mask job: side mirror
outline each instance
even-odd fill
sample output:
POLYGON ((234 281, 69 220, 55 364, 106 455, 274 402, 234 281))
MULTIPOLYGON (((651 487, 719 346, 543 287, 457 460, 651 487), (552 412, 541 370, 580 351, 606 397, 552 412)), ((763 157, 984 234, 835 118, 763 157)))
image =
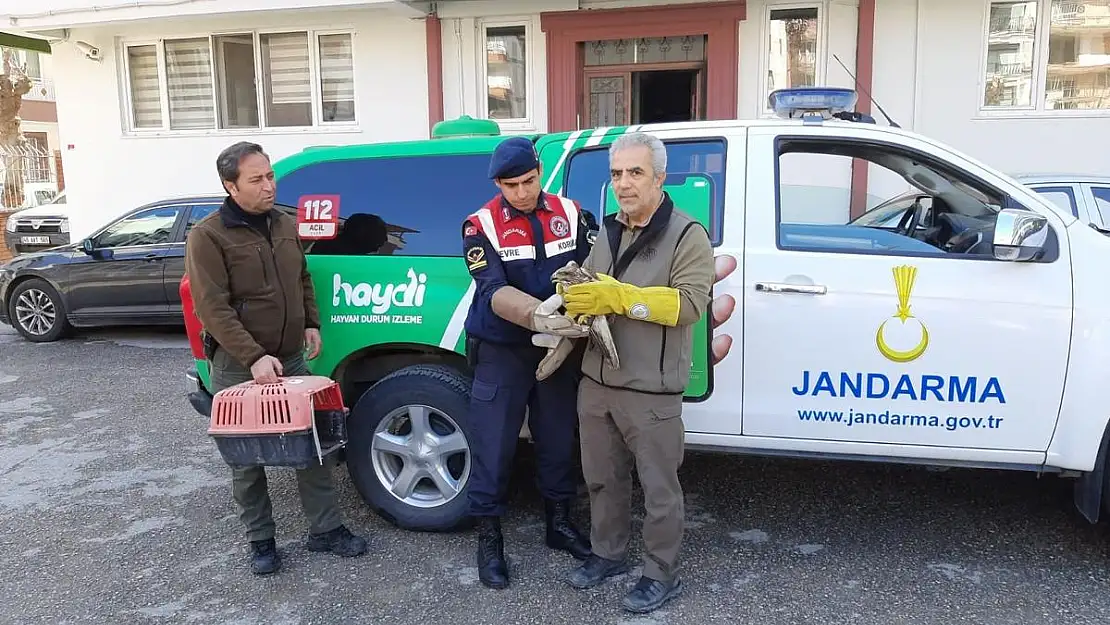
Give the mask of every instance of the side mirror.
POLYGON ((1037 259, 1047 241, 1048 233, 1048 223, 1045 217, 1024 209, 1005 208, 999 212, 994 229, 993 248, 994 257, 999 260, 1023 262, 1037 259))
POLYGON ((87 238, 82 241, 82 248, 84 252, 88 255, 92 256, 96 248, 94 243, 91 238, 87 238))

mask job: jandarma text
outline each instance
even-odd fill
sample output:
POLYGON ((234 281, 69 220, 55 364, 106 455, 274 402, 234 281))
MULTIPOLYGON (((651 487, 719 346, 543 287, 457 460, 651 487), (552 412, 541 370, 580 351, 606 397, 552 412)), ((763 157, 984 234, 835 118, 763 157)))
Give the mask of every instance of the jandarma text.
POLYGON ((946 416, 893 413, 889 411, 862 413, 850 409, 843 411, 797 410, 800 421, 810 421, 832 423, 841 423, 848 427, 856 425, 874 425, 898 427, 915 427, 942 428, 949 431, 972 429, 998 429, 1003 421, 1004 417, 988 416, 946 416))

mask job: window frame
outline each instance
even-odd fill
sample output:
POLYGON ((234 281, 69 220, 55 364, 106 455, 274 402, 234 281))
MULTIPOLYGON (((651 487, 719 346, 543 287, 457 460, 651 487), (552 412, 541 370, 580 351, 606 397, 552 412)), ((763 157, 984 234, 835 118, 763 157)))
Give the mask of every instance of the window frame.
MULTIPOLYGON (((997 259, 992 255, 968 254, 952 254, 939 249, 936 253, 892 250, 851 249, 784 246, 782 242, 781 170, 782 144, 792 142, 817 143, 849 143, 855 145, 903 152, 929 167, 941 170, 960 179, 965 184, 987 189, 1002 200, 998 211, 1008 208, 1030 209, 1019 204, 1010 195, 978 177, 964 171, 956 172, 932 155, 915 148, 880 140, 845 136, 820 136, 801 134, 779 134, 774 140, 772 153, 774 173, 773 179, 774 191, 775 230, 774 241, 776 251, 783 253, 795 253, 829 255, 853 255, 871 257, 912 258, 930 258, 984 262, 1011 262, 997 259)), ((1045 254, 1032 263, 1055 263, 1060 257, 1058 235, 1052 224, 1048 223, 1048 238, 1044 247, 1045 254)), ((800 152, 809 155, 838 156, 821 153, 800 152)), ((855 158, 845 156, 840 158, 855 158)))
POLYGON ((976 110, 979 118, 995 119, 1000 118, 1092 118, 1110 117, 1110 109, 1049 109, 1045 107, 1046 81, 1050 51, 1052 0, 983 0, 980 29, 981 42, 976 85, 976 110), (986 106, 985 99, 987 58, 989 50, 990 22, 991 7, 995 4, 1017 3, 1027 1, 1037 4, 1033 40, 1032 94, 1030 106, 986 106))
POLYGON ((180 240, 179 232, 181 228, 183 218, 191 208, 191 204, 186 202, 170 202, 170 203, 141 207, 111 222, 87 238, 93 241, 97 249, 125 250, 161 247, 184 246, 184 241, 180 240), (159 211, 166 209, 177 209, 177 215, 171 230, 170 240, 163 243, 155 243, 125 246, 107 247, 100 247, 100 237, 119 224, 147 213, 159 211))
MULTIPOLYGON (((356 33, 354 29, 333 28, 335 29, 312 29, 308 30, 310 41, 310 60, 316 70, 312 78, 313 107, 315 111, 314 123, 318 127, 327 129, 336 128, 357 128, 359 123, 358 81, 356 33), (354 121, 327 121, 323 119, 324 102, 322 98, 320 44, 320 38, 329 35, 349 35, 351 44, 352 86, 352 98, 355 115, 354 121)), ((257 62, 261 65, 260 55, 257 62)))
POLYGON ((124 136, 137 137, 241 135, 245 133, 260 134, 285 134, 347 132, 360 132, 357 56, 357 28, 268 27, 264 28, 229 28, 196 33, 184 32, 165 37, 122 39, 117 40, 116 52, 119 63, 118 82, 122 103, 121 118, 124 136), (268 126, 267 107, 261 43, 262 36, 275 34, 304 34, 309 48, 309 74, 311 104, 311 120, 309 125, 293 126, 268 126), (208 40, 210 55, 209 63, 213 92, 212 102, 214 126, 210 128, 186 129, 173 129, 170 125, 170 103, 165 48, 166 42, 201 38, 208 40), (222 101, 220 82, 216 71, 218 48, 216 39, 222 36, 251 36, 255 75, 258 127, 221 128, 220 106, 222 101), (352 81, 355 121, 324 121, 321 81, 320 37, 325 35, 349 35, 351 43, 352 81), (156 128, 136 128, 132 90, 132 76, 128 52, 131 47, 154 46, 158 74, 161 117, 161 126, 156 128))
POLYGON ((1070 213, 1074 218, 1079 218, 1080 204, 1082 200, 1081 189, 1077 188, 1074 184, 1060 183, 1035 183, 1027 186, 1032 190, 1039 195, 1043 192, 1061 192, 1065 193, 1070 201, 1070 213))
POLYGON ((483 18, 475 20, 478 73, 476 79, 478 83, 478 109, 480 117, 497 122, 502 131, 518 132, 523 131, 535 131, 535 40, 532 20, 526 16, 483 18), (525 44, 525 104, 526 118, 494 119, 489 117, 488 66, 488 54, 486 48, 487 33, 490 28, 503 28, 506 27, 523 27, 525 44))
POLYGON ((1096 218, 1101 221, 1104 227, 1110 226, 1110 221, 1103 220, 1103 214, 1099 207, 1100 200, 1110 203, 1110 195, 1105 200, 1095 195, 1096 189, 1101 190, 1105 189, 1110 193, 1110 184, 1098 183, 1087 183, 1086 190, 1091 203, 1088 213, 1090 219, 1096 218))
MULTIPOLYGON (((213 209, 209 214, 220 211, 221 203, 217 201, 197 201, 192 203, 188 207, 188 212, 183 220, 181 224, 181 233, 179 238, 184 242, 191 231, 189 226, 190 222, 197 223, 201 219, 193 220, 194 213, 201 209, 211 206, 213 209)), ((209 215, 205 215, 202 219, 209 215)))
MULTIPOLYGON (((670 156, 672 146, 695 144, 715 144, 721 147, 721 178, 723 182, 720 191, 720 199, 710 207, 710 223, 705 225, 712 249, 724 245, 724 227, 726 216, 725 188, 728 184, 728 165, 729 137, 724 135, 705 135, 703 136, 686 136, 661 139, 670 156)), ((590 145, 577 148, 568 155, 565 166, 560 174, 561 178, 560 195, 573 199, 569 194, 568 196, 574 159, 580 155, 601 152, 608 154, 610 144, 596 146, 590 145)), ((695 172, 669 171, 672 163, 668 157, 668 174, 687 174, 704 172, 695 172)), ((596 217, 600 229, 606 216, 599 213, 596 217)))
POLYGON ((36 51, 16 49, 14 51, 18 62, 26 68, 30 65, 30 60, 33 55, 36 59, 38 64, 38 71, 36 75, 26 74, 32 81, 41 81, 46 80, 42 68, 42 53, 36 51))
MULTIPOLYGON (((318 181, 306 187, 301 180, 294 177, 304 175, 306 169, 323 166, 329 163, 350 163, 376 166, 382 162, 402 162, 423 161, 418 168, 421 172, 437 170, 428 164, 445 159, 473 159, 476 172, 485 172, 488 167, 488 161, 494 149, 492 145, 454 151, 438 152, 401 153, 388 151, 370 156, 347 159, 314 161, 284 174, 275 201, 275 206, 289 208, 293 219, 297 218, 295 201, 282 201, 290 197, 281 195, 291 188, 295 189, 296 196, 312 192, 307 189, 319 188, 318 181)), ((453 247, 461 244, 461 228, 467 214, 476 208, 459 208, 458 201, 454 203, 428 202, 437 206, 448 206, 463 212, 451 213, 450 222, 442 214, 426 222, 437 228, 442 224, 442 233, 451 232, 446 236, 451 242, 451 246, 429 246, 435 253, 395 252, 388 256, 414 258, 460 258, 462 253, 453 247)), ((488 184, 488 194, 471 206, 480 207, 498 194, 498 189, 483 175, 479 177, 469 173, 464 179, 484 186, 488 184)), ((368 213, 392 219, 385 211, 357 210, 350 212, 341 208, 339 219, 341 227, 351 215, 358 213, 368 213)), ((404 189, 388 186, 374 191, 382 196, 395 193, 403 195, 404 189)), ((303 249, 308 250, 315 241, 310 239, 302 239, 298 236, 303 249)), ((434 230, 416 230, 415 234, 426 234, 434 230)), ((464 197, 465 193, 455 193, 455 198, 464 197)), ((369 172, 382 177, 382 172, 369 172)), ((416 211, 426 215, 429 211, 416 211)), ((454 188, 449 183, 446 188, 454 188)), ((309 251, 308 256, 315 256, 309 251)), ((370 174, 363 172, 364 177, 370 174)))
POLYGON ((768 102, 769 91, 766 85, 767 72, 770 65, 770 52, 768 48, 772 12, 787 10, 812 9, 817 11, 817 31, 815 77, 815 86, 821 86, 826 84, 829 33, 828 28, 829 13, 826 2, 819 1, 800 2, 768 3, 764 6, 760 28, 760 47, 758 83, 760 95, 758 109, 760 117, 771 118, 777 117, 768 102))

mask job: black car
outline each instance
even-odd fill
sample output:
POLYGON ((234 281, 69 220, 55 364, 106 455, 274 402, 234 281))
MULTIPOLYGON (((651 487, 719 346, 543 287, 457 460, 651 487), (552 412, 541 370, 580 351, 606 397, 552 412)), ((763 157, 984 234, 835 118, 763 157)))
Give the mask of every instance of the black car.
POLYGON ((133 325, 184 325, 182 307, 178 288, 184 273, 184 243, 186 235, 195 223, 219 208, 224 196, 212 195, 160 201, 140 207, 115 220, 85 239, 63 246, 19 256, 0 267, 0 321, 12 326, 24 337, 33 342, 50 342, 60 338, 73 328, 133 325))

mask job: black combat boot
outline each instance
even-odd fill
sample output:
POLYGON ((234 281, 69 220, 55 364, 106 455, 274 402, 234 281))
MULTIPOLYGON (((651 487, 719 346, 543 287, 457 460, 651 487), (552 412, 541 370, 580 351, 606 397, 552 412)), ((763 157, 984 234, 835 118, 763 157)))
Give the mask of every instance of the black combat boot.
POLYGON ((250 542, 251 550, 251 569, 254 574, 259 575, 267 575, 275 572, 281 567, 281 558, 277 551, 275 539, 272 538, 264 540, 250 542))
POLYGON ((503 589, 509 586, 508 567, 504 554, 503 539, 501 531, 500 519, 496 517, 484 516, 478 518, 478 538, 477 563, 479 578, 483 585, 495 589, 503 589))
POLYGON ((368 544, 364 538, 352 534, 343 524, 335 529, 322 534, 310 534, 306 543, 306 548, 313 552, 329 552, 344 557, 358 557, 367 552, 368 544))
POLYGON ((591 544, 588 538, 578 531, 570 519, 570 502, 546 500, 545 504, 546 524, 546 544, 551 548, 565 551, 578 560, 586 560, 591 554, 591 544))

